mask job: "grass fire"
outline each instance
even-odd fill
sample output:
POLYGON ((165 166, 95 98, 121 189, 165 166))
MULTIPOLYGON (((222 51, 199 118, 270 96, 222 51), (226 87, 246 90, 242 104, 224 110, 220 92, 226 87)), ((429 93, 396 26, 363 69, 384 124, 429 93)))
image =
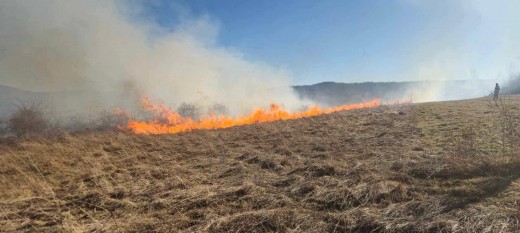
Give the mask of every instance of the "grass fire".
POLYGON ((0 0, 0 232, 168 232, 251 233, 341 232, 358 233, 458 232, 520 232, 520 27, 520 0, 437 1, 433 0, 358 1, 106 0, 0 0))
POLYGON ((250 115, 233 117, 218 115, 212 112, 210 116, 202 117, 199 120, 188 117, 184 117, 160 103, 156 104, 151 103, 149 99, 143 99, 143 105, 145 109, 155 114, 159 118, 146 121, 131 120, 130 114, 117 110, 117 114, 126 114, 130 119, 129 124, 123 127, 137 134, 169 134, 200 129, 215 129, 259 123, 269 122, 281 120, 297 119, 348 110, 377 107, 381 105, 381 100, 377 99, 363 103, 344 105, 323 109, 318 106, 312 106, 307 110, 300 112, 292 113, 284 109, 279 105, 275 104, 271 104, 269 110, 257 109, 248 114, 250 115))

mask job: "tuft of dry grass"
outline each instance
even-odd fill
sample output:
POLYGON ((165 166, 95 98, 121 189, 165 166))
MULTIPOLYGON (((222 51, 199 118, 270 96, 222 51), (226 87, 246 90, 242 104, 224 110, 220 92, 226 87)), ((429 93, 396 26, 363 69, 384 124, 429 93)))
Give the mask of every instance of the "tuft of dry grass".
MULTIPOLYGON (((519 230, 518 216, 520 161, 513 156, 504 156, 501 152, 501 130, 496 127, 498 119, 484 98, 473 100, 444 102, 348 111, 304 119, 275 122, 208 131, 197 131, 172 135, 138 136, 115 132, 87 132, 26 139, 0 139, 0 229, 7 231, 62 231, 66 232, 103 231, 141 232, 154 231, 197 232, 495 232, 515 232, 519 230)), ((513 96, 510 103, 520 103, 520 97, 513 96)))

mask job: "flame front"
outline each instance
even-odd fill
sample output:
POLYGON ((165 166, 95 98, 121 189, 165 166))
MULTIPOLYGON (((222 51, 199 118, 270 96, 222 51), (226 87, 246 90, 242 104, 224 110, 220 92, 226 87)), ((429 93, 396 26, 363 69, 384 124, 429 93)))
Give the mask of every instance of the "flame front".
POLYGON ((250 124, 283 120, 296 119, 315 116, 324 114, 328 114, 340 111, 376 107, 381 105, 381 100, 377 99, 367 102, 355 104, 345 105, 323 109, 316 105, 311 107, 307 110, 302 112, 292 113, 284 109, 279 105, 275 104, 271 104, 269 110, 259 109, 254 110, 246 116, 239 116, 235 118, 227 116, 218 116, 214 114, 195 120, 191 118, 182 116, 163 104, 154 104, 147 99, 143 99, 143 105, 146 110, 155 114, 160 118, 147 121, 130 120, 126 127, 127 129, 136 134, 170 134, 195 130, 206 129, 217 129, 250 124))

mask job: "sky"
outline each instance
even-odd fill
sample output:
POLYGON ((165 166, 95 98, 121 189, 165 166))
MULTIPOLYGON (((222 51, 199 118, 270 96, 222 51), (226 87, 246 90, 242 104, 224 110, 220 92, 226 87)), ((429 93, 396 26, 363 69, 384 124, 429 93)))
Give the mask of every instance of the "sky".
POLYGON ((175 30, 182 22, 202 19, 210 24, 216 46, 235 51, 248 60, 267 64, 284 70, 291 74, 293 84, 310 84, 325 81, 348 82, 428 80, 437 79, 492 79, 506 75, 516 68, 520 55, 517 41, 520 28, 520 17, 515 16, 514 9, 520 9, 520 2, 513 0, 486 1, 482 0, 424 0, 357 0, 343 1, 337 0, 321 1, 299 0, 276 1, 206 0, 155 0, 141 2, 143 6, 140 16, 152 21, 166 30, 175 30))
MULTIPOLYGON (((274 102, 293 110, 313 104, 310 100, 301 100, 290 85, 304 85, 329 81, 349 83, 356 82, 373 82, 483 79, 492 84, 519 72, 520 50, 520 0, 329 0, 325 1, 293 0, 276 1, 204 0, 1 0, 0 5, 0 85, 40 92, 69 92, 82 94, 68 104, 73 108, 88 109, 83 106, 133 106, 138 108, 142 97, 164 101, 168 105, 174 106, 184 103, 196 103, 206 108, 223 103, 234 113, 242 113, 274 102)), ((413 90, 414 101, 420 93, 422 101, 445 100, 442 81, 437 85, 413 90)), ((468 88, 459 98, 469 98, 487 94, 489 86, 468 88)))

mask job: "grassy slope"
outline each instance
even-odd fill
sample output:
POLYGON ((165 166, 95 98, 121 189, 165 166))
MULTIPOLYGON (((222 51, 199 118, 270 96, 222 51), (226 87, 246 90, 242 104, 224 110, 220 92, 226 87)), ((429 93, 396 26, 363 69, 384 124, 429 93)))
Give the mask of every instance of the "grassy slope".
MULTIPOLYGON (((342 112, 312 118, 238 127, 229 129, 157 136, 135 136, 117 133, 92 133, 77 135, 65 135, 52 139, 34 139, 23 141, 3 141, 0 145, 0 230, 104 231, 196 231, 229 232, 310 231, 314 232, 371 231, 407 232, 412 231, 484 231, 518 231, 520 186, 515 164, 501 156, 494 112, 484 99, 468 100, 342 112)), ((520 98, 515 96, 510 101, 518 104, 520 98)))

